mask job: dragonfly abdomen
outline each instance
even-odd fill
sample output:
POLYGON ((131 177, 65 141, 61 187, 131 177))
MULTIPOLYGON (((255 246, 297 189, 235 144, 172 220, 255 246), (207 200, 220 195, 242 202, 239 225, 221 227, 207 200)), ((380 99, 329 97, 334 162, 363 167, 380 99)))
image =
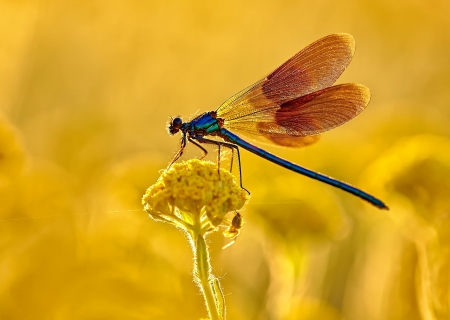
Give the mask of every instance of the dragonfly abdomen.
POLYGON ((217 135, 221 136, 225 140, 245 149, 278 165, 311 178, 328 184, 350 193, 361 198, 382 209, 388 209, 388 207, 380 200, 363 191, 343 182, 319 173, 309 170, 298 165, 276 156, 242 139, 226 129, 222 128, 217 135))

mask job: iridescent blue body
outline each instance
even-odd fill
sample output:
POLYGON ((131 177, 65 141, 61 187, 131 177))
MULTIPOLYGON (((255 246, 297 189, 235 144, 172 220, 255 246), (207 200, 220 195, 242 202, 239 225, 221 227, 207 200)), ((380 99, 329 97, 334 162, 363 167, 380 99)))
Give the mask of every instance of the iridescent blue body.
MULTIPOLYGON (((187 128, 185 130, 192 136, 215 135, 217 135, 220 129, 219 122, 215 115, 213 117, 210 112, 208 112, 201 115, 194 119, 190 122, 182 124, 187 128)), ((182 129, 183 131, 183 126, 182 129)))

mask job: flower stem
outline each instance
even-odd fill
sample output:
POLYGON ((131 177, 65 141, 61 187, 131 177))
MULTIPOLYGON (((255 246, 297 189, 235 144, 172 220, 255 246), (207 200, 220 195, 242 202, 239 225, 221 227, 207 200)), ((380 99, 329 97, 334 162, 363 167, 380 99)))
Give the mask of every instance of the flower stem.
POLYGON ((208 249, 203 235, 198 233, 195 234, 192 234, 193 238, 194 266, 194 275, 195 281, 199 286, 204 297, 208 312, 211 320, 220 320, 224 319, 223 314, 224 314, 222 304, 223 298, 221 292, 216 292, 212 285, 219 281, 212 275, 208 249), (220 297, 215 296, 219 293, 220 297))

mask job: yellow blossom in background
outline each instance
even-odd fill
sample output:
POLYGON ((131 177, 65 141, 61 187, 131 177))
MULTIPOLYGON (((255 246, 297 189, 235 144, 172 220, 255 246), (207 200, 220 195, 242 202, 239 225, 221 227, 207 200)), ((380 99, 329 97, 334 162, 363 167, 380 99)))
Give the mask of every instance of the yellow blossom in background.
POLYGON ((9 123, 8 123, 4 117, 0 115, 0 187, 12 178, 16 178, 23 171, 26 160, 26 155, 20 139, 19 139, 17 130, 9 123))
POLYGON ((384 192, 386 197, 390 197, 390 201, 396 209, 391 216, 393 220, 397 222, 403 234, 416 245, 417 254, 416 293, 423 319, 443 319, 450 318, 450 182, 450 138, 432 135, 417 135, 397 142, 394 146, 384 152, 370 168, 370 172, 378 172, 376 179, 368 174, 367 179, 380 190, 384 192))

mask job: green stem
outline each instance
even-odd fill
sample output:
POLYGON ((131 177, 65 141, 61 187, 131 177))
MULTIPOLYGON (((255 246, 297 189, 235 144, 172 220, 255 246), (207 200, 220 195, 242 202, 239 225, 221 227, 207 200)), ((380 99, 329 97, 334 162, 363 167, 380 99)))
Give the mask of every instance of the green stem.
POLYGON ((199 233, 192 234, 193 240, 194 262, 194 274, 195 280, 200 287, 205 300, 206 305, 208 310, 209 316, 211 320, 223 320, 222 314, 223 314, 219 308, 214 290, 212 286, 214 277, 211 273, 211 267, 209 259, 209 254, 207 246, 203 235, 199 233))

